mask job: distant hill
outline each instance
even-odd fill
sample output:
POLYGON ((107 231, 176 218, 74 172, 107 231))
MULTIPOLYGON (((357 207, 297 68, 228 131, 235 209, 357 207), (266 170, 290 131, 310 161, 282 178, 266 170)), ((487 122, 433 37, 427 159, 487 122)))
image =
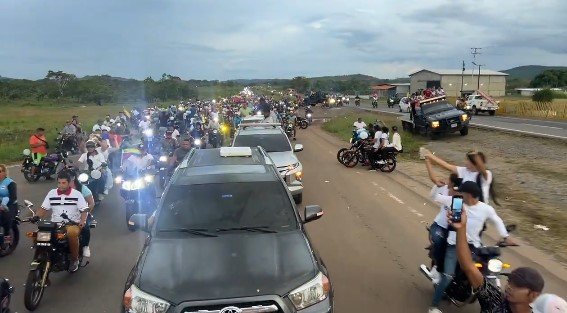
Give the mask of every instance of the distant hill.
POLYGON ((4 77, 0 75, 0 81, 5 80, 14 80, 12 78, 4 77))
POLYGON ((500 71, 509 74, 508 79, 530 80, 530 81, 534 79, 539 74, 546 70, 550 70, 554 69, 559 70, 567 70, 567 67, 563 66, 551 66, 529 65, 521 66, 506 70, 500 71))
MULTIPOLYGON (((306 77, 310 80, 315 81, 348 81, 352 80, 363 81, 367 81, 375 83, 409 83, 409 78, 385 79, 381 79, 373 76, 362 74, 352 74, 350 75, 322 76, 320 77, 306 77)), ((288 81, 291 79, 285 79, 275 78, 273 79, 240 79, 230 80, 236 83, 245 85, 248 84, 263 84, 277 82, 281 82, 283 83, 288 81)))

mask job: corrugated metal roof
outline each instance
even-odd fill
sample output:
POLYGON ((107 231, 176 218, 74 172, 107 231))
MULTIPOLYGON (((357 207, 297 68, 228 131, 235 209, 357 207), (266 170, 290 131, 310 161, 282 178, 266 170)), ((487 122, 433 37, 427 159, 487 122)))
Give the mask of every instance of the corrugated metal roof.
MULTIPOLYGON (((416 71, 409 74, 408 76, 413 76, 413 75, 423 71, 427 71, 438 74, 439 75, 460 75, 462 74, 462 70, 458 69, 421 69, 423 70, 416 71)), ((481 67, 481 76, 508 76, 509 74, 492 70, 486 69, 482 69, 481 67)), ((465 75, 470 75, 471 73, 471 69, 467 69, 465 72, 465 75)), ((474 75, 478 75, 478 69, 475 69, 474 75)))
POLYGON ((389 90, 394 88, 397 86, 389 85, 379 85, 371 87, 371 89, 376 90, 389 90))
POLYGON ((397 86, 409 86, 412 84, 410 83, 393 83, 390 85, 397 86))

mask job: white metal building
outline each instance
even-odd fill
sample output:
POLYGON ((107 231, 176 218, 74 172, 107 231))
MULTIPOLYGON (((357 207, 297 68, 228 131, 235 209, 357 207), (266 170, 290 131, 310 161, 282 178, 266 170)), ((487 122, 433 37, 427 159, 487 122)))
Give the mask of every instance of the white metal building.
POLYGON ((489 95, 498 97, 505 95, 506 85, 506 78, 508 74, 496 71, 481 68, 480 79, 480 88, 478 88, 479 82, 478 68, 472 76, 471 70, 465 71, 463 76, 461 70, 445 70, 423 69, 409 74, 410 78, 410 92, 414 92, 420 89, 424 89, 434 87, 442 87, 445 91, 447 96, 458 97, 461 92, 461 86, 463 91, 471 91, 479 89, 489 95))
POLYGON ((392 85, 396 87, 396 94, 404 94, 408 95, 410 92, 410 83, 394 83, 390 85, 392 85))
MULTIPOLYGON (((542 90, 542 88, 516 88, 515 91, 516 91, 518 95, 525 96, 533 96, 535 92, 542 90)), ((558 92, 562 92, 562 89, 558 88, 551 88, 552 91, 558 92)))

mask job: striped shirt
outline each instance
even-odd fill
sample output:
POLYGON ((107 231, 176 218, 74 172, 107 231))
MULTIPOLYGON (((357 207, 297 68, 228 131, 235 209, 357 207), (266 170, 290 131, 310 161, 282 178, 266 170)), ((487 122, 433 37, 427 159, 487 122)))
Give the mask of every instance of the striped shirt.
POLYGON ((54 189, 48 192, 48 193, 42 204, 42 208, 51 212, 51 222, 63 222, 64 220, 61 216, 64 212, 72 221, 80 223, 81 213, 88 209, 88 205, 85 200, 81 192, 71 188, 65 193, 59 193, 58 189, 54 189))

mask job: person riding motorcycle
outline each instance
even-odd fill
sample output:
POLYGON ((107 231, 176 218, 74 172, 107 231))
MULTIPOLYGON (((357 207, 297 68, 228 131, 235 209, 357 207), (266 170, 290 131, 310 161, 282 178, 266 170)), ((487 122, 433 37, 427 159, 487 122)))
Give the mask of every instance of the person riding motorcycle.
MULTIPOLYGON (((68 168, 67 172, 71 178, 70 187, 76 190, 80 191, 88 205, 88 211, 87 224, 89 225, 94 222, 96 223, 93 218, 91 214, 94 208, 95 204, 94 198, 90 189, 79 181, 77 174, 74 170, 68 168)), ((83 256, 88 258, 91 256, 90 245, 91 234, 89 226, 82 229, 83 249, 83 256)))
MULTIPOLYGON (((291 123, 293 127, 293 140, 296 140, 296 128, 297 121, 296 114, 294 110, 290 110, 286 118, 289 124, 290 123, 291 123)), ((287 125, 286 126, 287 128, 287 125)))
POLYGON ((185 157, 190 150, 191 150, 192 142, 192 138, 184 138, 181 143, 179 148, 177 148, 174 152, 172 157, 169 161, 170 165, 172 168, 176 168, 179 164, 185 157))
POLYGON ((202 128, 202 126, 200 122, 197 122, 194 127, 190 134, 195 140, 198 139, 200 139, 202 143, 201 145, 203 145, 203 138, 205 134, 202 128))
POLYGON ((103 154, 98 152, 96 149, 96 144, 93 140, 88 140, 85 145, 87 149, 87 152, 82 154, 78 161, 79 166, 77 167, 81 170, 88 171, 90 176, 90 171, 97 170, 101 171, 102 175, 99 179, 93 179, 89 184, 89 188, 93 192, 93 196, 96 200, 94 201, 103 200, 103 194, 105 190, 106 180, 105 170, 106 164, 106 160, 103 154))
POLYGON ((57 188, 48 192, 41 206, 37 211, 33 219, 37 222, 41 218, 49 211, 52 211, 51 218, 51 222, 60 223, 66 221, 60 216, 65 213, 69 219, 79 225, 66 225, 66 236, 68 241, 71 258, 71 263, 69 266, 69 272, 76 272, 79 268, 79 237, 83 228, 86 224, 88 212, 88 205, 80 191, 71 188, 71 176, 65 171, 58 173, 57 182, 57 188))
POLYGON ((165 138, 162 141, 161 146, 161 150, 164 152, 169 153, 175 150, 177 146, 177 141, 176 139, 172 137, 173 131, 169 130, 167 130, 165 134, 165 138))
MULTIPOLYGON (((16 216, 18 211, 17 190, 17 185, 15 181, 8 176, 7 166, 3 164, 0 164, 0 226, 2 231, 0 231, 0 249, 4 243, 4 236, 9 236, 14 219, 16 216)), ((9 240, 12 240, 11 236, 9 240)))
POLYGON ((153 167, 154 159, 152 155, 148 153, 147 147, 143 144, 139 144, 138 147, 140 154, 135 154, 130 156, 126 161, 124 167, 124 171, 132 176, 136 176, 138 172, 146 170, 153 167))

